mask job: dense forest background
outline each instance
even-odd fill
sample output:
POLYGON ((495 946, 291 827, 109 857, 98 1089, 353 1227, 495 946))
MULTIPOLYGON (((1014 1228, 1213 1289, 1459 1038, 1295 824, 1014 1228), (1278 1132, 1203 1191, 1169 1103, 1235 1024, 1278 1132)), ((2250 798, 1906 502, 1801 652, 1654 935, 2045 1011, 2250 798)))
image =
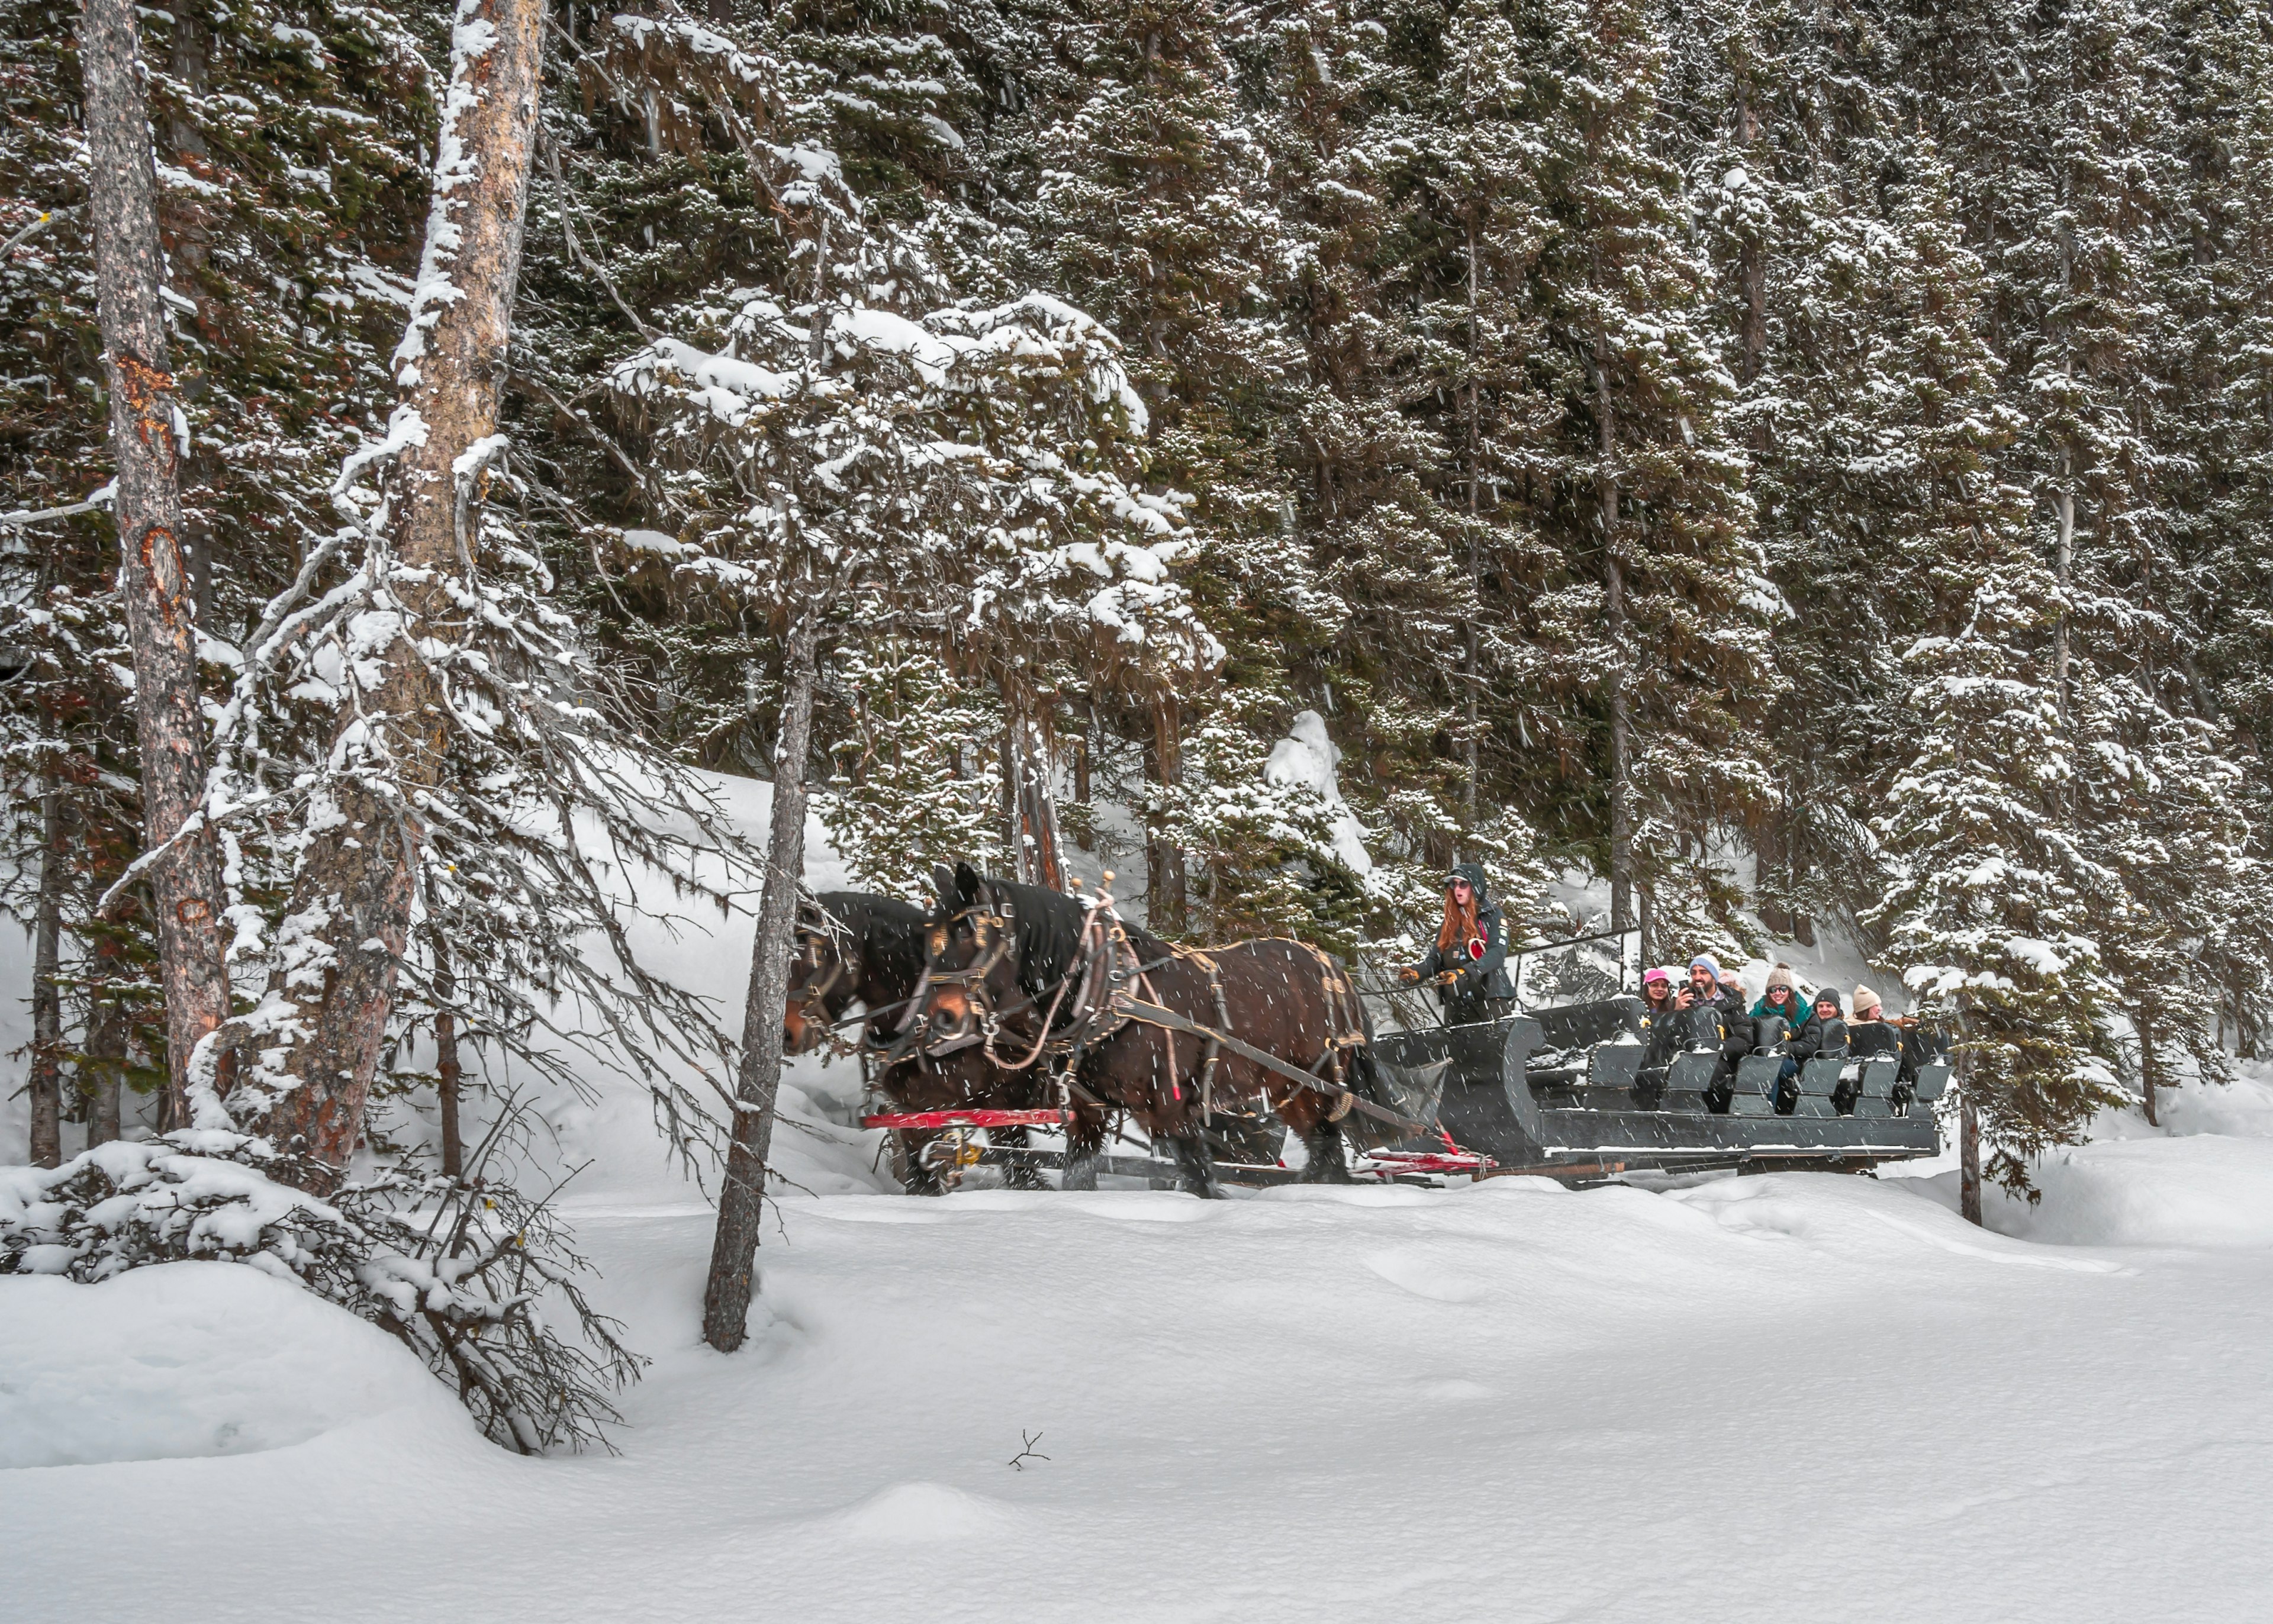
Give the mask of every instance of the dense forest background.
MULTIPOLYGON (((470 545, 579 651, 559 706, 611 718, 628 750, 737 775, 775 775, 791 625, 815 626, 818 690, 807 773, 836 845, 867 884, 909 893, 942 856, 1054 879, 1061 837, 1140 868, 1152 926, 1198 940, 1273 929, 1382 956, 1430 918, 1446 864, 1481 859, 1526 931, 1639 924, 1654 960, 1837 925, 1968 1041, 1968 1087, 1993 1143, 2025 1155, 2104 1104, 2254 1050, 2269 993, 2265 738, 2273 704, 2273 23, 2237 0, 1898 3, 924 0, 600 9, 553 7, 499 456, 477 475, 491 516, 470 545), (1324 798, 1264 762, 1302 710, 1324 715, 1372 864, 1354 868, 1324 798), (1572 866, 1609 881, 1609 920, 1550 908, 1546 882, 1572 866)), ((243 655, 278 595, 335 580, 345 464, 385 437, 423 231, 451 6, 191 0, 141 16, 188 438, 183 494, 216 728, 247 736, 243 655)), ((0 0, 0 464, 7 491, 4 703, 14 897, 61 940, 43 1058, 82 1116, 165 1074, 146 924, 111 898, 140 837, 115 531, 86 501, 108 467, 71 7, 0 0)), ((237 949, 256 959, 290 888, 294 763, 323 757, 321 656, 260 692, 267 811, 226 831, 237 949)), ((513 907, 464 896, 466 933, 422 932, 397 1027, 414 1031, 544 928, 525 871, 513 907)), ((510 775, 491 761, 448 790, 473 807, 510 775)))

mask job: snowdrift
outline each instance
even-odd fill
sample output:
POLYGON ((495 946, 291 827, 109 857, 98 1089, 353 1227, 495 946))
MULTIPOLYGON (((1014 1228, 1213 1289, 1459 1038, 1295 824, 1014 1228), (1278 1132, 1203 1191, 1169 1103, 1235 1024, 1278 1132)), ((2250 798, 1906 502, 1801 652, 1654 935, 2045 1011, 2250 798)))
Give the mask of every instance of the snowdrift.
POLYGON ((238 1263, 186 1261, 139 1269, 98 1286, 35 1276, 0 1277, 0 1468, 31 1468, 251 1454, 289 1448, 344 1428, 364 1426, 414 1429, 438 1440, 482 1443, 467 1414, 410 1351, 377 1328, 292 1283, 238 1263))

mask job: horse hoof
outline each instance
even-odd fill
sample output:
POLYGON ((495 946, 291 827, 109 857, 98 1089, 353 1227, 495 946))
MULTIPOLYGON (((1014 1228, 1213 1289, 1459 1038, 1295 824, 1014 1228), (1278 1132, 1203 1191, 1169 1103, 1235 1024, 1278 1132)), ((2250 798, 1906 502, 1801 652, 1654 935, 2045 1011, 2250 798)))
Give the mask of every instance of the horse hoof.
POLYGON ((1098 1171, 1095 1157, 1084 1157, 1068 1162, 1061 1182, 1062 1190, 1071 1192, 1093 1191, 1097 1189, 1098 1171))

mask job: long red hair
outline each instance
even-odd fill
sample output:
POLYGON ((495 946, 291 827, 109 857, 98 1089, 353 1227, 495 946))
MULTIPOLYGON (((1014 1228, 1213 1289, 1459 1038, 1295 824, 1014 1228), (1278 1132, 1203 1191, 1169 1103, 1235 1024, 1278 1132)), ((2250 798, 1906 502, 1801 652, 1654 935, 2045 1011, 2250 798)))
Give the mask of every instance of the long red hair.
POLYGON ((1463 958, 1467 955, 1467 943, 1482 935, 1474 892, 1471 889, 1468 902, 1464 909, 1447 889, 1443 921, 1436 945, 1441 949, 1457 949, 1463 958))

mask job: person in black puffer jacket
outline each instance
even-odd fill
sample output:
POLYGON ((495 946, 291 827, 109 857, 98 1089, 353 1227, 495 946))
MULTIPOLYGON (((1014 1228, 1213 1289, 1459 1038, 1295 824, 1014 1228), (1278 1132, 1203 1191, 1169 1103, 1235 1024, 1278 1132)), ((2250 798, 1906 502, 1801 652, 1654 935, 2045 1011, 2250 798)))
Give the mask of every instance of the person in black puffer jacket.
POLYGON ((1407 983, 1434 981, 1448 1023, 1461 1024, 1493 1020, 1508 1012, 1514 1001, 1514 990, 1504 969, 1508 949, 1504 921, 1501 910, 1489 902, 1483 869, 1477 864, 1459 864, 1448 874, 1444 913, 1436 942, 1417 965, 1407 968, 1401 976, 1407 983))
POLYGON ((1688 1024, 1687 1048, 1716 1050, 1719 1057, 1705 1100, 1710 1111, 1724 1114, 1729 1108, 1737 1062, 1753 1047, 1753 1024, 1742 998, 1725 988, 1721 967, 1709 954, 1694 957, 1690 967, 1690 984, 1677 994, 1676 1003, 1688 1024))

